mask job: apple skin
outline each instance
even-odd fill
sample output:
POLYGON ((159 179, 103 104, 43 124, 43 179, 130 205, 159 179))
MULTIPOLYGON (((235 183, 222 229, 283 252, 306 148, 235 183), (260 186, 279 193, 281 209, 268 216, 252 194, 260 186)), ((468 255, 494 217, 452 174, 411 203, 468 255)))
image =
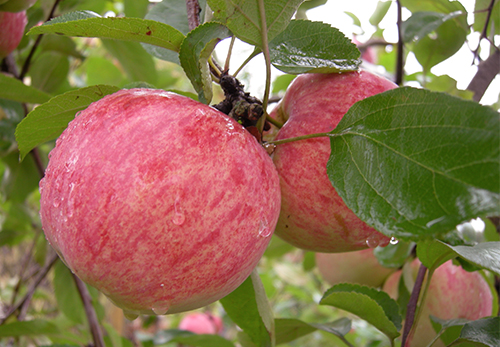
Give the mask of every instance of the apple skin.
POLYGON ((45 177, 40 183, 41 199, 41 221, 47 239, 68 267, 84 281, 100 290, 128 315, 175 313, 199 308, 220 299, 235 289, 246 279, 257 264, 269 242, 278 218, 280 202, 279 178, 269 156, 255 138, 240 125, 219 111, 183 96, 155 89, 120 90, 93 103, 73 120, 59 138, 50 154, 45 177))
MULTIPOLYGON (((388 244, 389 239, 359 219, 345 204, 335 191, 327 176, 326 166, 331 150, 329 138, 321 137, 277 145, 273 157, 280 179, 282 198, 281 212, 276 231, 277 235, 298 248, 325 253, 346 252, 367 248, 367 242, 371 248, 388 244)), ((347 111, 354 103, 365 98, 398 87, 394 83, 384 78, 365 71, 337 74, 304 74, 297 77, 289 87, 284 97, 272 113, 276 112, 287 121, 274 139, 279 140, 315 133, 328 132, 334 129, 347 111)))
POLYGON ((13 12, 18 12, 26 10, 32 6, 37 0, 11 0, 4 2, 0 2, 0 11, 13 12))
POLYGON ((396 270, 381 266, 374 254, 372 248, 363 250, 343 253, 315 253, 316 265, 323 279, 332 286, 339 283, 354 283, 374 287, 381 287, 387 277, 396 270))
MULTIPOLYGON (((474 320, 493 315, 493 295, 487 281, 477 272, 468 272, 459 266, 454 266, 451 259, 436 269, 432 277, 431 281, 417 327, 411 339, 407 341, 407 346, 416 347, 426 347, 436 335, 429 317, 431 315, 445 320, 462 318, 470 320, 474 320)), ((399 270, 389 276, 383 288, 393 299, 397 299, 399 281, 403 270, 399 270)), ((421 262, 416 258, 410 265, 411 274, 415 280, 421 262)), ((432 347, 444 346, 443 342, 439 340, 432 347)))
POLYGON ((16 49, 22 39, 27 22, 27 17, 25 11, 15 13, 9 12, 0 12, 0 60, 7 56, 16 49))
POLYGON ((223 331, 223 323, 221 318, 213 315, 209 313, 193 313, 185 316, 181 321, 178 328, 181 330, 186 330, 198 334, 217 334, 223 331))

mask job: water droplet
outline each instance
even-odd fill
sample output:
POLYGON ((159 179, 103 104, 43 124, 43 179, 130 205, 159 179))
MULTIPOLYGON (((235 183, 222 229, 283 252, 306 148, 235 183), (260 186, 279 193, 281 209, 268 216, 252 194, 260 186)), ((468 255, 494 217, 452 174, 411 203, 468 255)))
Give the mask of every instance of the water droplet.
POLYGON ((54 199, 53 204, 53 206, 54 208, 58 208, 60 205, 60 200, 58 199, 54 199))
POLYGON ((263 144, 264 149, 265 149, 268 154, 268 155, 272 155, 274 153, 276 146, 277 145, 267 143, 265 144, 263 144))
POLYGON ((390 242, 390 244, 394 245, 398 244, 399 240, 398 241, 395 237, 391 237, 390 242))
POLYGON ((259 228, 259 236, 264 237, 268 237, 271 235, 272 231, 266 218, 264 218, 260 221, 259 228))
POLYGON ((153 312, 157 315, 165 315, 168 311, 170 307, 169 305, 164 303, 159 303, 161 304, 156 304, 152 309, 153 312))
POLYGON ((124 315, 126 319, 131 321, 136 319, 137 317, 138 319, 138 315, 136 313, 129 311, 125 311, 124 309, 124 315))
POLYGON ((369 248, 376 248, 379 244, 379 240, 377 236, 371 236, 367 238, 366 243, 369 248))
POLYGON ((164 287, 164 286, 163 282, 161 285, 160 283, 160 287, 164 287))
POLYGON ((174 207, 174 215, 172 218, 172 222, 176 225, 182 225, 185 221, 185 217, 180 207, 180 198, 178 195, 175 200, 174 207))

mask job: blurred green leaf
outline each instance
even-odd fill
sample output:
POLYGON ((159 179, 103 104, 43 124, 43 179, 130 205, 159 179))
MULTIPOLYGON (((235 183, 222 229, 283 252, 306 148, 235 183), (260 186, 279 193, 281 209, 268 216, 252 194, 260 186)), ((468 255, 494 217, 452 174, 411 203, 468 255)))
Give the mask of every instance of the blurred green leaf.
POLYGON ((24 110, 21 104, 10 100, 0 99, 0 156, 7 154, 7 152, 15 148, 15 129, 24 116, 24 110))
POLYGON ((320 324, 312 323, 307 323, 297 319, 292 319, 284 318, 275 320, 276 332, 276 345, 290 342, 317 330, 321 330, 336 335, 334 336, 342 337, 351 331, 351 320, 344 317, 333 322, 320 324))
POLYGON ((275 258, 280 257, 287 253, 296 249, 295 247, 279 238, 279 237, 273 235, 273 236, 270 243, 266 249, 264 256, 268 258, 275 258))
POLYGON ((399 306, 387 293, 365 286, 344 283, 336 285, 331 288, 325 293, 320 301, 320 305, 330 305, 347 311, 356 315, 370 323, 393 340, 400 335, 398 331, 401 329, 402 318, 399 313, 399 306))
POLYGON ((3 88, 0 88, 0 98, 21 102, 38 104, 43 103, 49 100, 51 96, 50 95, 35 88, 26 85, 17 79, 5 75, 0 72, 0 84, 3 88))
POLYGON ((51 34, 49 35, 44 35, 42 39, 40 44, 40 48, 44 51, 52 51, 60 53, 74 57, 79 59, 83 59, 86 57, 80 53, 77 49, 75 42, 71 38, 64 36, 51 34))
POLYGON ((271 62, 275 67, 284 72, 288 73, 297 74, 309 72, 328 73, 357 70, 361 62, 360 58, 360 53, 356 46, 337 29, 327 24, 320 22, 313 22, 306 20, 293 20, 285 30, 270 42, 269 47, 271 62))
POLYGON ((147 12, 149 4, 149 0, 125 0, 123 2, 124 4, 124 8, 125 16, 128 17, 144 18, 147 12))
POLYGON ((272 94, 277 94, 281 92, 285 92, 292 81, 298 76, 295 75, 289 74, 279 75, 276 79, 273 80, 272 85, 272 94))
POLYGON ((32 336, 52 334, 56 334, 60 332, 57 326, 53 323, 45 320, 39 319, 36 319, 28 321, 20 321, 4 324, 0 326, 0 337, 11 337, 32 336))
POLYGON ((55 295, 58 305, 58 307, 64 315, 72 321, 80 324, 84 323, 86 318, 84 308, 79 294, 70 270, 59 260, 54 267, 54 277, 53 282, 55 295))
POLYGON ((460 11, 456 11, 448 14, 433 12, 417 12, 412 14, 412 16, 402 23, 401 29, 402 31, 402 37, 404 42, 418 41, 435 30, 445 22, 464 14, 460 11))
POLYGON ((385 247, 376 247, 373 252, 380 264, 385 267, 392 268, 399 268, 403 265, 410 255, 415 245, 413 242, 408 242, 400 241, 396 244, 390 244, 385 247))
POLYGON ((194 334, 187 336, 181 336, 173 338, 170 342, 174 342, 195 347, 234 347, 235 345, 231 342, 221 336, 204 334, 198 335, 194 334))
POLYGON ((214 12, 214 20, 219 21, 227 26, 236 37, 250 44, 263 48, 262 34, 265 33, 269 42, 287 27, 292 17, 303 0, 285 0, 265 1, 264 5, 266 28, 262 27, 261 14, 259 8, 258 1, 235 0, 230 2, 225 0, 207 0, 208 4, 214 12))
POLYGON ((353 13, 347 11, 343 12, 350 17, 353 21, 353 24, 361 28, 361 22, 357 16, 353 13))
POLYGON ((91 37, 95 37, 147 43, 155 45, 178 52, 184 35, 176 29, 166 24, 154 21, 135 18, 125 18, 113 17, 103 18, 89 11, 83 11, 79 12, 72 12, 55 18, 41 26, 32 27, 27 34, 32 35, 50 33, 55 33, 70 36, 91 37))
POLYGON ((385 92, 358 102, 348 111, 331 135, 332 154, 327 165, 327 171, 331 182, 348 207, 363 220, 381 232, 401 240, 416 240, 434 237, 455 229, 456 225, 481 215, 497 215, 500 210, 500 177, 497 172, 500 162, 500 141, 499 114, 490 108, 445 94, 407 87, 403 87, 385 92))
POLYGON ((377 27, 386 15, 391 6, 392 2, 393 1, 379 1, 376 8, 374 12, 369 19, 370 24, 377 27))
POLYGON ((104 96, 115 92, 120 89, 114 86, 98 85, 80 89, 56 96, 46 103, 33 110, 18 126, 16 132, 16 137, 21 155, 21 160, 25 157, 27 153, 41 143, 57 138, 67 126, 68 123, 74 118, 76 113, 86 108, 92 103, 100 99, 104 96))
POLYGON ((124 75, 123 71, 116 66, 111 59, 96 55, 88 57, 85 61, 81 66, 81 68, 84 72, 83 73, 86 78, 86 84, 90 86, 102 84, 106 84, 120 86, 128 81, 124 75))
POLYGON ((212 81, 208 59, 209 60, 212 52, 218 42, 227 37, 231 36, 231 32, 223 24, 212 22, 208 22, 191 31, 183 42, 180 50, 179 57, 183 68, 198 94, 199 101, 208 105, 212 98, 212 81))
POLYGON ((274 334, 274 322, 263 286, 255 269, 250 276, 234 291, 220 300, 220 301, 229 317, 245 332, 256 345, 260 347, 273 346, 274 334))
POLYGON ((30 69, 30 73, 32 84, 32 86, 48 93, 53 93, 65 82, 69 72, 69 60, 67 55, 52 51, 46 51, 41 54, 33 63, 30 69))
MULTIPOLYGON (((153 20, 167 24, 180 31, 182 34, 187 35, 190 31, 187 14, 186 1, 184 0, 165 0, 154 5, 144 18, 146 19, 153 20)), ((160 59, 180 64, 178 53, 164 48, 148 44, 142 44, 148 53, 160 59)), ((205 17, 206 1, 202 0, 198 2, 201 10, 200 15, 200 22, 203 23, 205 17)))
POLYGON ((19 152, 13 150, 13 152, 1 158, 1 159, 6 165, 6 169, 5 169, 1 184, 1 190, 5 197, 13 202, 24 202, 30 193, 37 189, 40 178, 35 162, 31 156, 22 162, 19 162, 19 152))
MULTIPOLYGON (((474 20, 473 27, 474 31, 478 32, 482 32, 486 24, 486 20, 488 17, 488 12, 487 10, 492 2, 491 0, 476 0, 474 10, 474 20)), ((488 36, 500 34, 500 1, 495 1, 491 13, 487 30, 488 36)))

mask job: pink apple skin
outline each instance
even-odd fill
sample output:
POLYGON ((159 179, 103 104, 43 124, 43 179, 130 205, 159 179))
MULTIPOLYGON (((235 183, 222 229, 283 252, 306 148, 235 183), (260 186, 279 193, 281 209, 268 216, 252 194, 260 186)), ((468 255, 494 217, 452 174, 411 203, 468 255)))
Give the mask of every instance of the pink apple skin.
POLYGON ((0 12, 0 60, 7 56, 16 49, 20 42, 23 36, 25 27, 27 23, 26 11, 14 13, 8 12, 0 12))
POLYGON ((26 10, 32 6, 37 0, 10 0, 3 3, 0 2, 0 11, 13 12, 18 12, 26 10))
POLYGON ((193 314, 186 315, 181 321, 178 328, 181 330, 185 330, 190 331, 197 334, 217 334, 222 331, 223 327, 222 319, 209 313, 191 313, 193 314))
MULTIPOLYGON (((326 165, 331 151, 329 138, 322 137, 277 145, 273 160, 279 173, 282 196, 282 205, 276 233, 280 237, 299 248, 323 253, 344 252, 367 248, 367 239, 372 248, 388 243, 388 238, 375 230, 362 221, 346 206, 329 181, 326 170, 326 165)), ((398 86, 388 80, 365 71, 339 74, 305 74, 296 78, 289 87, 284 98, 273 112, 278 112, 287 121, 276 136, 276 140, 285 139, 315 133, 328 132, 334 129, 343 116, 354 103, 365 98, 398 86)))
POLYGON ((355 283, 372 287, 381 287, 384 281, 394 270, 382 266, 374 255, 372 249, 367 249, 363 250, 343 253, 316 253, 316 265, 320 273, 325 281, 332 286, 339 283, 355 283))
MULTIPOLYGON (((417 327, 413 336, 407 343, 407 347, 424 347, 428 345, 436 335, 429 318, 430 315, 446 320, 462 318, 470 320, 476 320, 493 314, 493 295, 489 286, 485 279, 477 272, 467 272, 459 266, 454 266, 451 260, 438 267, 433 274, 424 305, 417 327)), ((400 270, 390 275, 383 287, 383 288, 392 298, 397 299, 398 285, 402 271, 400 270)), ((417 258, 411 264, 412 277, 416 278, 420 263, 417 258)), ((445 346, 440 340, 432 346, 445 346)))
POLYGON ((51 153, 45 177, 41 182, 41 219, 46 238, 71 270, 84 281, 100 290, 129 315, 176 313, 202 307, 227 295, 246 279, 258 262, 269 242, 278 217, 280 202, 279 179, 271 159, 258 142, 239 124, 213 108, 176 94, 154 89, 133 89, 119 91, 92 104, 72 121, 57 141, 51 153))

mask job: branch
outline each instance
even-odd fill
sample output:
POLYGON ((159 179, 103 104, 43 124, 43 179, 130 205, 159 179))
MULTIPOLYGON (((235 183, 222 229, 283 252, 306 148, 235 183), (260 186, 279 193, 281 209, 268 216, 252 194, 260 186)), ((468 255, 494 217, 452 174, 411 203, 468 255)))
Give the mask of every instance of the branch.
POLYGON ((479 102, 483 96, 489 86, 497 74, 500 73, 500 50, 497 50, 484 61, 478 65, 478 69, 475 75, 466 89, 474 92, 473 101, 479 102))
POLYGON ((186 0, 186 4, 187 12, 188 19, 189 29, 192 30, 198 26, 200 25, 200 16, 201 9, 199 5, 198 0, 186 0))
POLYGON ((83 303, 86 314, 93 339, 94 343, 94 347, 105 347, 103 336, 95 310, 92 304, 92 299, 88 290, 84 282, 72 273, 74 280, 83 303))
POLYGON ((403 82, 403 63, 404 49, 404 45, 402 37, 402 28, 401 30, 402 22, 402 10, 401 1, 397 0, 397 26, 398 34, 397 51, 396 72, 395 83, 401 86, 403 82))
POLYGON ((417 309, 417 305, 420 293, 427 269, 422 263, 419 268, 417 276, 410 298, 409 302, 407 306, 407 312, 406 314, 401 346, 406 347, 406 340, 409 338, 412 327, 414 323, 415 315, 417 309))
POLYGON ((474 61, 479 58, 479 52, 480 48, 481 40, 487 37, 487 32, 489 24, 493 10, 495 0, 491 0, 489 5, 487 9, 486 8, 487 15, 484 26, 479 39, 478 45, 476 49, 473 53, 474 53, 474 61))

